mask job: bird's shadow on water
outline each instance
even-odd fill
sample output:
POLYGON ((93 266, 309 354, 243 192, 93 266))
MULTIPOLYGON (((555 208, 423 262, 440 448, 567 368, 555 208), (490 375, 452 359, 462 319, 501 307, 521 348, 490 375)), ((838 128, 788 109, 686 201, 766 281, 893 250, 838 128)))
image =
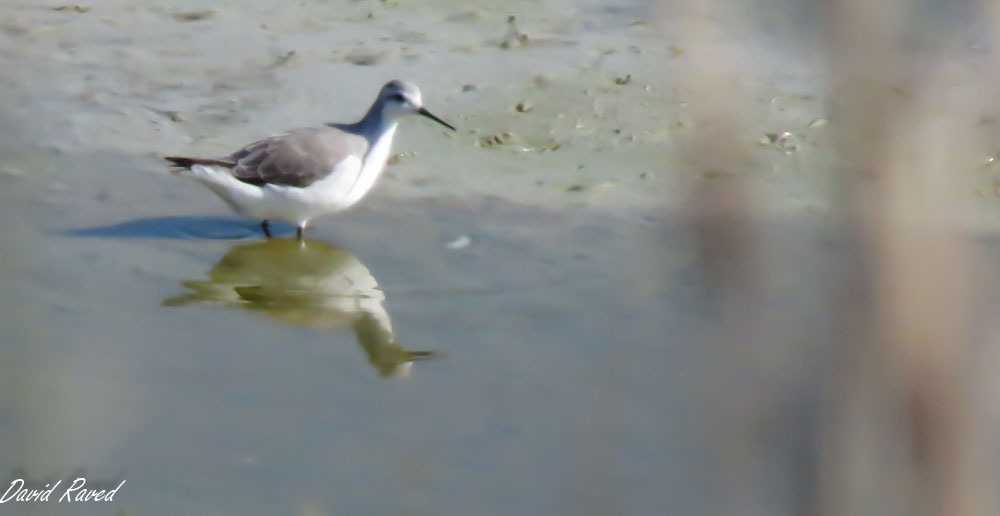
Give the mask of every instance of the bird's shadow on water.
MULTIPOLYGON (((137 219, 110 225, 87 227, 67 230, 62 233, 68 236, 110 238, 156 238, 179 239, 205 239, 228 240, 264 236, 259 221, 223 216, 166 216, 137 219)), ((273 236, 282 236, 295 233, 295 226, 273 221, 268 224, 273 236)))

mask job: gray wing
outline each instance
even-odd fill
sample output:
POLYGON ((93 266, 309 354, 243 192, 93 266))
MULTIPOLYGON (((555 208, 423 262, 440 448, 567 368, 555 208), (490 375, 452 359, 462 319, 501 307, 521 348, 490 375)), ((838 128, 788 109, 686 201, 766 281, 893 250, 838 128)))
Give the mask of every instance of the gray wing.
POLYGON ((276 135, 251 143, 228 157, 234 164, 231 172, 237 180, 262 187, 266 184, 305 187, 329 175, 338 163, 352 155, 362 160, 368 148, 368 142, 364 137, 331 127, 298 129, 287 133, 276 135))

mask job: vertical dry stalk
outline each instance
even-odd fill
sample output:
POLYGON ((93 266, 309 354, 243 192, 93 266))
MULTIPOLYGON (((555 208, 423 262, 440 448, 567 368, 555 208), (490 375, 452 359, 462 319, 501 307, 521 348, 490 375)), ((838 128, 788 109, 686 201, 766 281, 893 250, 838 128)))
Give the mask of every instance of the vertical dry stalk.
POLYGON ((822 514, 919 514, 957 516, 987 514, 973 458, 975 454, 969 388, 964 376, 970 356, 968 324, 970 263, 954 204, 953 169, 967 151, 973 112, 947 99, 948 78, 962 71, 945 67, 943 59, 929 72, 915 74, 901 48, 902 33, 898 24, 909 14, 900 2, 839 1, 836 9, 832 63, 840 88, 836 114, 840 123, 840 153, 853 161, 849 170, 841 171, 846 198, 847 234, 855 236, 861 259, 852 286, 857 307, 843 322, 856 327, 857 342, 843 342, 841 369, 834 374, 823 473, 822 514))
POLYGON ((694 391, 706 405, 710 459, 716 468, 712 514, 769 514, 756 473, 765 468, 766 458, 757 438, 772 421, 778 400, 755 389, 754 382, 767 373, 767 346, 760 346, 767 334, 759 306, 762 284, 752 197, 746 176, 750 155, 744 125, 745 109, 752 97, 749 86, 741 82, 740 66, 748 62, 728 36, 739 29, 740 16, 729 2, 692 0, 674 6, 678 11, 670 15, 683 23, 678 29, 679 44, 687 50, 687 66, 676 74, 675 89, 690 108, 691 131, 679 135, 693 194, 688 212, 700 267, 708 283, 708 293, 715 322, 701 343, 709 350, 709 366, 704 375, 704 383, 694 391))
MULTIPOLYGON (((899 1, 838 0, 832 7, 830 68, 834 79, 833 114, 840 159, 833 166, 840 189, 831 199, 842 215, 842 231, 852 252, 848 276, 833 278, 838 292, 816 292, 837 301, 837 365, 813 371, 815 378, 829 378, 818 472, 819 497, 800 511, 831 515, 910 515, 973 516, 993 514, 984 486, 995 484, 976 460, 990 454, 981 434, 983 421, 974 414, 975 382, 967 378, 975 359, 970 328, 972 255, 956 204, 955 171, 981 150, 972 129, 987 98, 985 84, 972 99, 957 84, 971 84, 978 79, 968 69, 941 56, 921 56, 913 49, 903 49, 912 4, 899 1)), ((677 75, 677 88, 692 108, 693 130, 683 144, 694 183, 691 217, 702 269, 707 276, 716 322, 705 343, 712 346, 712 364, 706 376, 709 423, 716 431, 710 443, 717 450, 720 514, 762 514, 770 508, 757 490, 770 451, 755 440, 768 425, 781 425, 781 393, 754 391, 752 383, 776 371, 773 356, 792 349, 760 306, 770 265, 759 257, 770 244, 755 227, 756 206, 741 172, 750 158, 741 133, 741 116, 751 97, 746 86, 734 84, 742 58, 717 35, 733 30, 737 16, 728 2, 685 1, 673 18, 685 21, 679 32, 691 65, 677 75)), ((1000 20, 1000 2, 988 4, 1000 20)))

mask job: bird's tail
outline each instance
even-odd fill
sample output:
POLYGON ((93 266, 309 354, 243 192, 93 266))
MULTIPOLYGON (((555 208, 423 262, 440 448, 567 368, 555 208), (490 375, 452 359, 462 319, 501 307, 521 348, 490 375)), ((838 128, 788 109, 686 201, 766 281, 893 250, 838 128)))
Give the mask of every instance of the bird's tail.
POLYGON ((236 164, 226 159, 207 159, 169 156, 164 158, 176 167, 170 171, 175 175, 197 181, 208 188, 228 204, 237 213, 244 213, 244 206, 247 202, 259 200, 261 189, 257 187, 239 180, 232 175, 232 170, 236 164))

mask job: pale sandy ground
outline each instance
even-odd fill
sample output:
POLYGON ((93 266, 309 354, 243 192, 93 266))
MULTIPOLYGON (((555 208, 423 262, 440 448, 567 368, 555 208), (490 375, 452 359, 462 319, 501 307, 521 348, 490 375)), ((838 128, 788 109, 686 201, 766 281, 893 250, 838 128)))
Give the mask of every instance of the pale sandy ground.
MULTIPOLYGON (((681 73, 687 63, 683 43, 670 38, 671 22, 643 3, 508 2, 501 5, 448 2, 316 2, 290 8, 287 2, 150 3, 105 1, 87 5, 87 12, 53 11, 47 2, 8 4, 0 19, 0 63, 7 72, 2 79, 6 118, 19 126, 15 134, 41 153, 119 153, 146 157, 140 168, 118 178, 119 187, 144 198, 181 188, 147 174, 164 172, 156 157, 166 153, 225 154, 247 141, 291 127, 357 118, 384 80, 409 78, 421 86, 428 106, 461 128, 456 136, 414 119, 403 128, 395 151, 408 154, 392 170, 376 195, 396 197, 491 195, 531 204, 653 208, 681 204, 686 196, 674 145, 693 130, 684 96, 672 87, 671 74, 681 73), (517 27, 528 39, 521 42, 508 27, 507 14, 518 13, 517 27), (178 13, 212 13, 196 21, 177 21, 178 13), (484 146, 495 135, 505 143, 484 146)), ((824 116, 822 70, 804 57, 787 55, 763 61, 734 82, 753 104, 746 138, 755 145, 767 133, 796 132, 795 153, 760 145, 747 167, 788 198, 815 198, 818 172, 811 170, 823 130, 806 130, 810 121, 824 116)), ((30 150, 8 158, 6 165, 15 173, 39 174, 30 150)), ((59 170, 45 176, 48 182, 76 183, 69 176, 99 172, 59 170)))
MULTIPOLYGON (((395 151, 403 154, 375 195, 404 198, 491 195, 529 204, 651 209, 682 206, 688 197, 678 145, 700 129, 692 124, 687 99, 674 80, 691 65, 669 12, 644 3, 508 2, 501 5, 449 2, 315 2, 291 7, 285 2, 183 2, 158 3, 106 1, 57 11, 48 2, 13 2, 0 13, 0 60, 6 123, 14 125, 4 166, 9 175, 41 175, 47 153, 106 153, 145 157, 139 168, 117 178, 118 188, 156 203, 155 195, 181 187, 147 176, 165 171, 156 158, 165 153, 224 154, 250 140, 291 127, 358 118, 382 83, 395 77, 411 79, 423 88, 427 105, 462 129, 455 136, 416 119, 403 128, 395 151), (529 38, 522 44, 511 32, 506 17, 517 12, 517 28, 529 38), (205 18, 181 22, 176 17, 194 13, 205 18), (498 135, 504 144, 483 146, 498 135)), ((732 73, 732 88, 743 100, 745 141, 754 148, 744 171, 775 206, 824 210, 830 169, 836 166, 827 125, 809 123, 830 117, 828 75, 813 34, 796 26, 798 10, 773 8, 747 24, 746 34, 727 34, 717 44, 740 46, 747 59, 732 73), (767 134, 792 133, 791 148, 760 144, 767 134)), ((957 194, 974 202, 997 199, 997 173, 990 161, 995 115, 967 121, 984 140, 966 162, 955 164, 963 177, 957 194)), ((955 78, 941 94, 942 114, 969 96, 967 86, 988 76, 989 60, 972 36, 950 43, 957 57, 939 72, 955 78)), ((58 170, 44 176, 45 182, 75 184, 74 176, 99 172, 58 170)), ((908 94, 904 80, 899 94, 908 94)))

